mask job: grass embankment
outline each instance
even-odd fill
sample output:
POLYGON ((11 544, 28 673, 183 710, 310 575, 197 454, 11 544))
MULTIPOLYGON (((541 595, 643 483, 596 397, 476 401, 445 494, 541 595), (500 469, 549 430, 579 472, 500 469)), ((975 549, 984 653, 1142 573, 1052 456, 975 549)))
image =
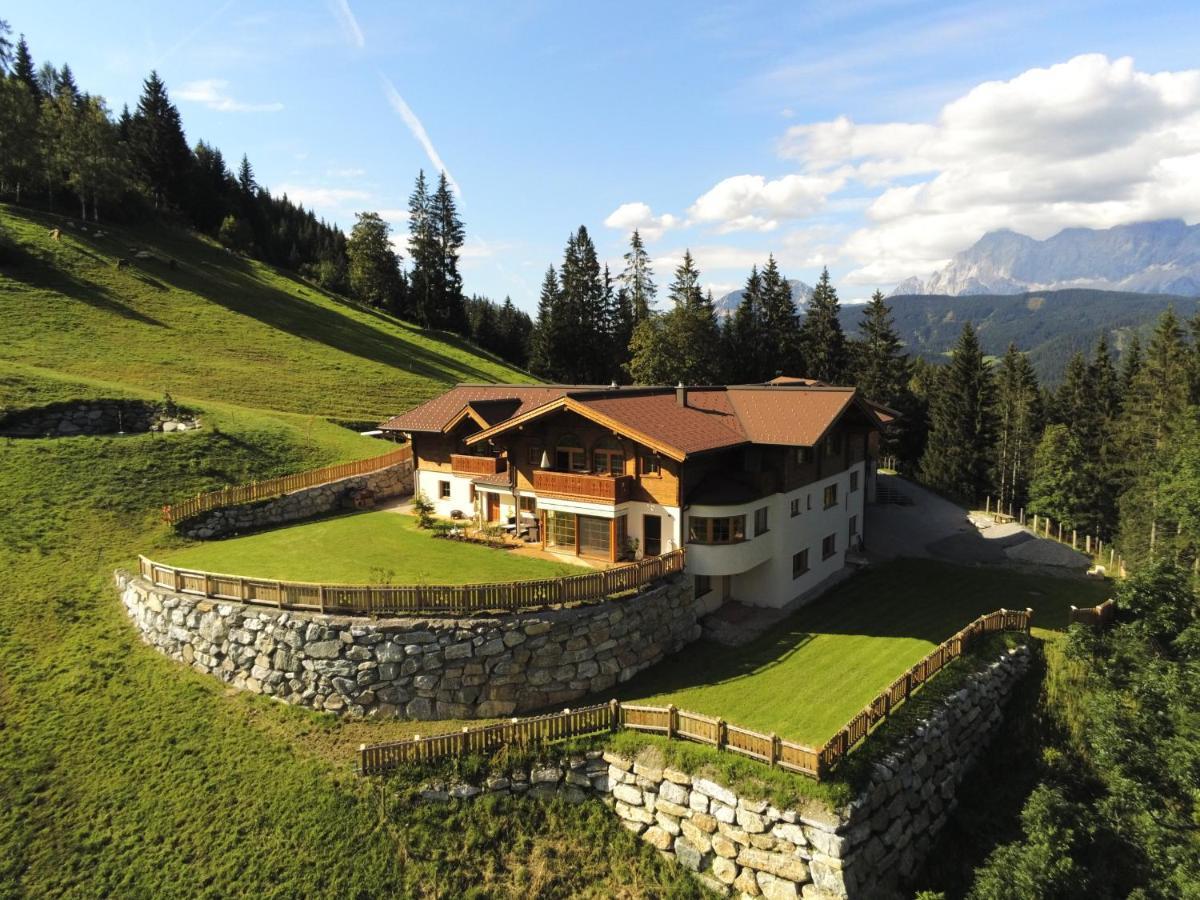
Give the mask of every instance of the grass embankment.
POLYGON ((356 584, 459 584, 551 578, 585 571, 579 566, 539 559, 471 543, 433 538, 430 532, 419 529, 413 516, 384 511, 349 514, 236 538, 200 543, 165 556, 161 561, 170 565, 218 573, 286 580, 356 584))
POLYGON ((701 641, 644 673, 621 690, 621 698, 677 707, 724 718, 729 722, 815 746, 823 744, 896 677, 977 616, 1001 608, 1034 607, 1034 621, 1052 629, 1065 627, 1069 605, 1091 606, 1107 597, 1109 589, 1103 582, 1047 578, 994 569, 969 568, 922 560, 904 560, 875 568, 852 579, 770 629, 763 637, 735 650, 701 641))
MULTIPOLYGON (((306 412, 373 419, 410 406, 441 385, 465 377, 512 377, 490 362, 401 326, 314 295, 312 315, 302 315, 310 288, 184 237, 114 231, 117 249, 139 245, 180 258, 185 267, 213 260, 212 296, 177 288, 170 270, 151 276, 112 270, 105 253, 65 231, 60 245, 29 250, 19 270, 0 275, 0 406, 20 407, 79 397, 127 396, 157 399, 165 387, 202 415, 204 429, 184 434, 0 441, 0 897, 333 897, 515 895, 694 895, 694 883, 627 833, 603 810, 482 804, 460 810, 408 809, 389 791, 350 773, 356 745, 429 730, 429 723, 346 722, 229 689, 142 646, 117 600, 110 573, 142 552, 154 555, 181 546, 158 521, 162 502, 215 487, 378 454, 380 445, 306 412), (266 412, 231 404, 258 403, 305 414, 266 412), (62 260, 62 268, 46 268, 42 255, 62 260), (276 331, 267 322, 274 316, 287 318, 276 331)), ((0 214, 25 244, 44 240, 44 222, 0 214)))
POLYGON ((155 393, 236 403, 247 406, 367 422, 408 409, 457 381, 529 381, 529 377, 454 336, 424 331, 378 311, 354 305, 260 263, 234 256, 208 240, 160 226, 102 226, 103 238, 65 226, 66 219, 0 204, 0 227, 16 244, 16 262, 0 271, 0 359, 59 372, 140 386, 155 393), (118 270, 116 261, 144 248, 157 256, 118 270), (52 241, 48 230, 61 228, 61 240, 52 241))

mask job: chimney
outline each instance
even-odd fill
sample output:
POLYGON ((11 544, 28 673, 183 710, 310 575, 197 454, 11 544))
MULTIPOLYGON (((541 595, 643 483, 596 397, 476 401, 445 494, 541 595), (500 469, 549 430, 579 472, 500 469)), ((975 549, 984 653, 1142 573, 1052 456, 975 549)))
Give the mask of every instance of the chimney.
POLYGON ((681 407, 687 407, 687 389, 681 382, 677 384, 675 391, 677 404, 681 407))

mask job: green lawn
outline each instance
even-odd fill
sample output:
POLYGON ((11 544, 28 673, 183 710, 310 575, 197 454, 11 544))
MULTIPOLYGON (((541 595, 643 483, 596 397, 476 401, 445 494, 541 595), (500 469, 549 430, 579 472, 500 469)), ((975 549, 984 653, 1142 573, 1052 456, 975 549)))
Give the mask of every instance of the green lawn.
POLYGON ((272 579, 333 583, 458 584, 539 579, 580 573, 580 566, 532 558, 480 545, 433 538, 430 533, 419 529, 413 517, 383 510, 345 515, 224 540, 200 543, 167 555, 158 561, 183 568, 272 579))
POLYGON ((720 716, 733 723, 814 745, 822 744, 891 681, 947 637, 980 614, 1002 608, 1035 608, 1034 621, 1042 627, 1065 627, 1069 605, 1091 606, 1110 596, 1110 586, 1101 582, 1046 578, 987 568, 967 568, 929 561, 902 560, 865 572, 790 617, 753 643, 735 649, 700 641, 641 675, 623 688, 620 696, 720 716))

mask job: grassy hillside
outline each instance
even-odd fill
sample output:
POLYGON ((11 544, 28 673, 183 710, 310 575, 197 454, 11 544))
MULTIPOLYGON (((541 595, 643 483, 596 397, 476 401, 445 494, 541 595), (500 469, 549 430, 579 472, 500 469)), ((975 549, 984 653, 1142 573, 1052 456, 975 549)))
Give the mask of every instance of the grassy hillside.
POLYGON ((368 420, 411 406, 453 379, 518 379, 518 374, 464 346, 360 309, 186 235, 109 229, 106 238, 46 235, 54 220, 0 208, 0 221, 17 240, 17 267, 0 262, 0 409, 85 397, 160 397, 164 389, 200 412, 204 428, 183 434, 0 440, 0 898, 53 897, 697 896, 696 884, 623 829, 600 807, 486 802, 457 809, 412 808, 392 786, 372 785, 351 773, 356 745, 411 734, 421 723, 347 721, 231 690, 141 645, 116 596, 111 570, 131 563, 138 552, 168 553, 184 544, 158 521, 162 502, 204 489, 380 453, 380 444, 329 422, 325 415, 368 420), (114 269, 111 259, 135 246, 181 261, 178 269, 151 262, 134 271, 114 269))
POLYGON ((529 377, 450 334, 425 332, 380 312, 360 307, 259 263, 230 254, 213 243, 184 232, 150 226, 135 228, 101 226, 103 237, 66 226, 67 219, 0 205, 0 229, 16 245, 0 268, 0 359, 192 398, 221 400, 252 407, 369 421, 410 408, 456 381, 529 381, 529 377), (155 255, 153 260, 132 259, 129 267, 117 269, 117 260, 142 249, 155 255), (52 228, 60 228, 61 240, 51 240, 52 228))
MULTIPOLYGON (((1135 331, 1145 339, 1158 316, 1171 304, 1182 318, 1190 318, 1200 307, 1200 299, 1195 298, 1090 290, 1064 290, 1010 295, 951 296, 902 296, 888 299, 899 335, 912 353, 936 360, 952 348, 966 320, 977 326, 984 353, 998 357, 1003 355, 1010 341, 1029 354, 1041 380, 1057 384, 1071 355, 1079 349, 1090 355, 1101 332, 1107 333, 1111 347, 1120 352, 1135 331)), ((862 307, 844 307, 841 318, 848 332, 855 332, 862 317, 862 307)))

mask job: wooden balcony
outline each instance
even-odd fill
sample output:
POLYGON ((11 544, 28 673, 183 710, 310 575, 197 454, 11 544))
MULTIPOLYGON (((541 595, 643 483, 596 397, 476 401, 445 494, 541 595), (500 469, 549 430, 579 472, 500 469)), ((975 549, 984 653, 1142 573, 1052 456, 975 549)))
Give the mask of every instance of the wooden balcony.
POLYGON ((615 504, 627 501, 631 495, 634 477, 629 475, 614 476, 552 471, 539 469, 534 471, 533 478, 534 492, 539 495, 550 495, 563 498, 583 501, 615 504))
POLYGON ((478 476, 494 475, 506 471, 507 463, 503 458, 488 456, 479 456, 460 454, 451 454, 451 461, 452 471, 456 474, 478 476))

